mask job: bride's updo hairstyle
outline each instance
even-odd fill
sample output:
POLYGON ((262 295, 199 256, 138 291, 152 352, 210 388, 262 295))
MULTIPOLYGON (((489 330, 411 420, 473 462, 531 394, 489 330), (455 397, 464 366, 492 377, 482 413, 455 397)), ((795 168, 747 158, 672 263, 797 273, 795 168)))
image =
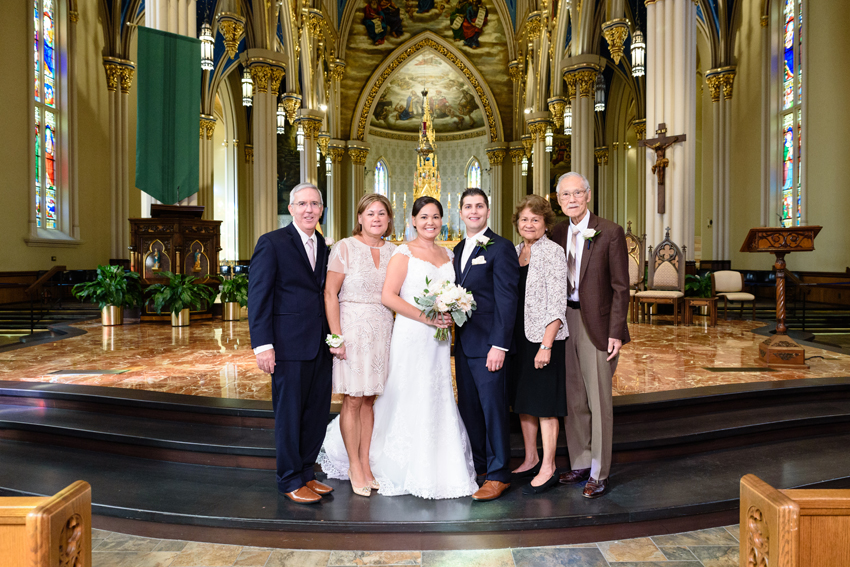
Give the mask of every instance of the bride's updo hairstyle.
POLYGON ((434 204, 438 209, 441 219, 444 213, 443 208, 439 200, 429 196, 422 196, 415 200, 413 204, 411 216, 415 218, 419 213, 423 207, 429 204, 434 204))

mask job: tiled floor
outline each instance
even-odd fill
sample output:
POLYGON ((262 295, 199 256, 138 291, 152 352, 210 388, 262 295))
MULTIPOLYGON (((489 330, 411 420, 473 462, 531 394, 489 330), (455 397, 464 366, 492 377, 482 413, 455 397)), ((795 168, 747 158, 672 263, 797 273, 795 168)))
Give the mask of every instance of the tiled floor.
POLYGON ((375 552, 351 551, 308 551, 260 548, 143 538, 93 529, 93 567, 330 567, 414 565, 426 567, 693 567, 738 567, 738 525, 677 534, 568 546, 491 550, 375 552))
MULTIPOLYGON (((272 396, 269 377, 258 370, 250 345, 247 318, 239 322, 197 321, 187 328, 173 328, 166 324, 136 322, 117 327, 101 327, 98 321, 80 325, 88 334, 0 354, 0 380, 19 380, 121 387, 184 394, 243 399, 268 400, 272 396), (127 370, 120 374, 85 374, 57 376, 51 372, 69 370, 127 370)), ((750 332, 764 323, 748 321, 720 321, 717 327, 707 327, 702 319, 697 326, 672 326, 668 320, 654 317, 652 324, 630 324, 631 342, 624 347, 613 383, 615 395, 645 393, 724 384, 785 380, 803 378, 850 376, 850 356, 815 348, 807 348, 808 369, 765 372, 756 361, 757 345, 765 338, 750 332), (705 367, 747 368, 737 372, 713 372, 705 367)))

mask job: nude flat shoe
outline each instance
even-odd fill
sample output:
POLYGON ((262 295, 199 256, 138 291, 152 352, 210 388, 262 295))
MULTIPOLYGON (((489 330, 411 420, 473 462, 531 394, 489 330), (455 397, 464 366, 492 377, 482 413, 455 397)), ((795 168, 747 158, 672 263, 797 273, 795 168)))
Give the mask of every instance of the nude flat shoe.
MULTIPOLYGON (((351 487, 353 492, 358 495, 366 497, 371 497, 371 486, 367 485, 363 487, 356 487, 351 481, 351 487)), ((348 473, 350 479, 351 477, 351 473, 349 468, 348 473)))

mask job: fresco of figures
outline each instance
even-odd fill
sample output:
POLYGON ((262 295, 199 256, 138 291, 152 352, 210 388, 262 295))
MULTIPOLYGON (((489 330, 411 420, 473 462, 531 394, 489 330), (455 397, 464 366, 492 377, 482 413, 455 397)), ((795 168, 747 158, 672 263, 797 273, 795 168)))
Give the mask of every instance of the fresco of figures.
MULTIPOLYGON (((507 40, 503 23, 491 0, 349 0, 346 15, 352 10, 350 27, 343 29, 345 47, 344 59, 357 65, 348 64, 341 86, 342 124, 351 124, 355 104, 378 66, 393 50, 425 31, 431 31, 461 52, 481 75, 487 78, 494 92, 499 93, 494 102, 503 116, 511 116, 511 95, 513 87, 507 72, 508 56, 503 47, 507 40)), ((428 49, 408 59, 401 70, 395 73, 391 85, 385 85, 379 99, 374 102, 370 126, 410 133, 417 130, 416 117, 421 117, 421 92, 424 85, 434 99, 435 124, 439 132, 454 132, 483 127, 486 121, 468 82, 456 68, 428 49), (440 84, 430 78, 439 74, 443 78, 440 84)), ((508 119, 502 126, 510 131, 511 125, 508 119)))
POLYGON ((483 114, 472 91, 457 69, 432 52, 426 51, 416 56, 388 81, 378 100, 374 104, 371 126, 381 128, 414 133, 419 129, 423 114, 421 91, 427 89, 433 124, 438 133, 461 131, 483 127, 485 123, 483 114))

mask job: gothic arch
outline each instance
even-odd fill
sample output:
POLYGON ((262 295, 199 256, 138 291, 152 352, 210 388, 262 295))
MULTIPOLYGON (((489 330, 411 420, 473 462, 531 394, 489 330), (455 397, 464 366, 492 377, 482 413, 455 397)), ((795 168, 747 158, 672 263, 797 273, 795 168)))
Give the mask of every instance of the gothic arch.
POLYGON ((423 50, 431 51, 444 60, 457 68, 475 94, 477 102, 484 112, 489 142, 501 141, 503 137, 503 128, 498 106, 488 83, 468 58, 445 40, 432 32, 426 31, 404 43, 384 59, 369 79, 359 98, 352 117, 350 132, 350 139, 363 141, 374 101, 377 100, 384 84, 412 58, 423 50))

